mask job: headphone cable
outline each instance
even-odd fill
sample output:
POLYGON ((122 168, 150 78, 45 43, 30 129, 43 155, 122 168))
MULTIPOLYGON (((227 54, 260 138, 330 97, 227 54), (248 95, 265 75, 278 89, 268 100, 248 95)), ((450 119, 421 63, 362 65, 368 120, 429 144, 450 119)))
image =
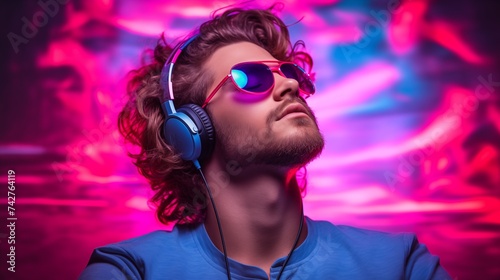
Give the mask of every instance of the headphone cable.
POLYGON ((216 219, 220 237, 222 245, 223 250, 226 269, 227 276, 228 280, 231 280, 231 275, 229 265, 228 257, 225 243, 221 225, 220 220, 210 188, 202 170, 201 171, 201 167, 198 162, 199 161, 194 161, 195 166, 198 170, 205 184, 214 212, 216 219))
POLYGON ((293 246, 287 257, 284 262, 282 267, 281 268, 277 278, 275 279, 279 280, 280 279, 282 274, 292 255, 299 241, 303 226, 304 218, 303 210, 303 206, 301 202, 301 213, 300 218, 299 229, 293 246))

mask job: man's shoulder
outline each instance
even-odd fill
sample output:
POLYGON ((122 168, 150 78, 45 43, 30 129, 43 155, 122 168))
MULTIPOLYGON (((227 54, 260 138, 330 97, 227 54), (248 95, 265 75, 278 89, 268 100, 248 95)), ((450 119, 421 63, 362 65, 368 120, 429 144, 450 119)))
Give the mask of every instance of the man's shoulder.
POLYGON ((173 253, 173 252, 186 250, 185 245, 189 246, 191 238, 190 229, 185 227, 174 227, 171 231, 165 230, 158 230, 136 237, 99 247, 94 250, 94 255, 119 255, 133 259, 140 258, 148 258, 151 256, 158 256, 167 252, 173 253))
POLYGON ((172 240, 178 238, 178 233, 174 230, 155 230, 157 231, 150 232, 146 234, 135 237, 117 242, 106 245, 101 247, 119 247, 132 249, 138 247, 148 247, 155 248, 164 244, 168 243, 172 240))
POLYGON ((418 242, 415 233, 391 233, 343 225, 335 225, 326 221, 313 221, 311 225, 317 237, 319 250, 317 254, 332 263, 342 263, 343 273, 359 272, 362 276, 371 275, 378 279, 394 279, 395 274, 401 276, 400 278, 413 279, 452 279, 439 264, 439 258, 430 254, 425 245, 418 242))
POLYGON ((404 251, 410 250, 412 243, 416 242, 416 238, 415 234, 406 232, 398 233, 393 233, 380 231, 345 225, 336 225, 328 221, 312 221, 317 231, 320 238, 331 243, 351 247, 357 247, 364 248, 364 250, 381 248, 385 250, 389 248, 395 249, 397 248, 404 251))
POLYGON ((143 235, 129 239, 99 247, 94 250, 91 256, 86 269, 82 274, 81 279, 96 279, 96 277, 101 277, 98 279, 110 279, 117 276, 121 280, 124 274, 127 279, 144 279, 147 270, 150 276, 162 272, 157 269, 162 269, 176 267, 186 262, 188 256, 192 255, 196 251, 196 247, 192 233, 194 228, 186 226, 176 227, 171 231, 163 230, 159 230, 143 235))

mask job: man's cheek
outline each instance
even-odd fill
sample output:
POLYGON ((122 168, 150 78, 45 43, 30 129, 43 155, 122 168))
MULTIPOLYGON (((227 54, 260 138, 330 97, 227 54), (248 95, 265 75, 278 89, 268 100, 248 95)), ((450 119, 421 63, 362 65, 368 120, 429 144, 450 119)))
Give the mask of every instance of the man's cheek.
POLYGON ((246 105, 251 105, 261 101, 267 97, 267 95, 265 94, 256 94, 240 93, 236 93, 234 94, 233 95, 233 100, 238 103, 240 103, 246 105))

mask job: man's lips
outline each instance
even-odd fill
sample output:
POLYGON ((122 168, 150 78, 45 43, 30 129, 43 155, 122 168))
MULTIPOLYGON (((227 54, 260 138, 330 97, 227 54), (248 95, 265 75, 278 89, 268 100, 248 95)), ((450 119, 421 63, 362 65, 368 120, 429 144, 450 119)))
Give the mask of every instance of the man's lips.
POLYGON ((278 120, 282 119, 284 117, 289 114, 294 113, 303 113, 310 117, 309 114, 303 105, 299 104, 294 104, 287 106, 279 115, 277 119, 278 120))

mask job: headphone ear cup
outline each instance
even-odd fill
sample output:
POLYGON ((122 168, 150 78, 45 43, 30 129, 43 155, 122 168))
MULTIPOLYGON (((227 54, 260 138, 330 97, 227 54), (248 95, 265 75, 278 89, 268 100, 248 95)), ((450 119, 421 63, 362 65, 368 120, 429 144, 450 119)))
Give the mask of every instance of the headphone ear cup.
POLYGON ((163 126, 163 137, 166 143, 172 147, 180 155, 183 160, 188 160, 193 161, 198 159, 201 154, 201 139, 196 125, 190 117, 183 113, 176 112, 176 113, 169 115, 166 119, 163 126))
POLYGON ((187 104, 180 107, 177 111, 178 113, 182 113, 188 116, 194 123, 197 127, 201 143, 201 153, 199 157, 199 161, 203 161, 209 158, 213 151, 213 148, 215 144, 215 131, 209 116, 204 109, 199 106, 195 104, 187 104))

